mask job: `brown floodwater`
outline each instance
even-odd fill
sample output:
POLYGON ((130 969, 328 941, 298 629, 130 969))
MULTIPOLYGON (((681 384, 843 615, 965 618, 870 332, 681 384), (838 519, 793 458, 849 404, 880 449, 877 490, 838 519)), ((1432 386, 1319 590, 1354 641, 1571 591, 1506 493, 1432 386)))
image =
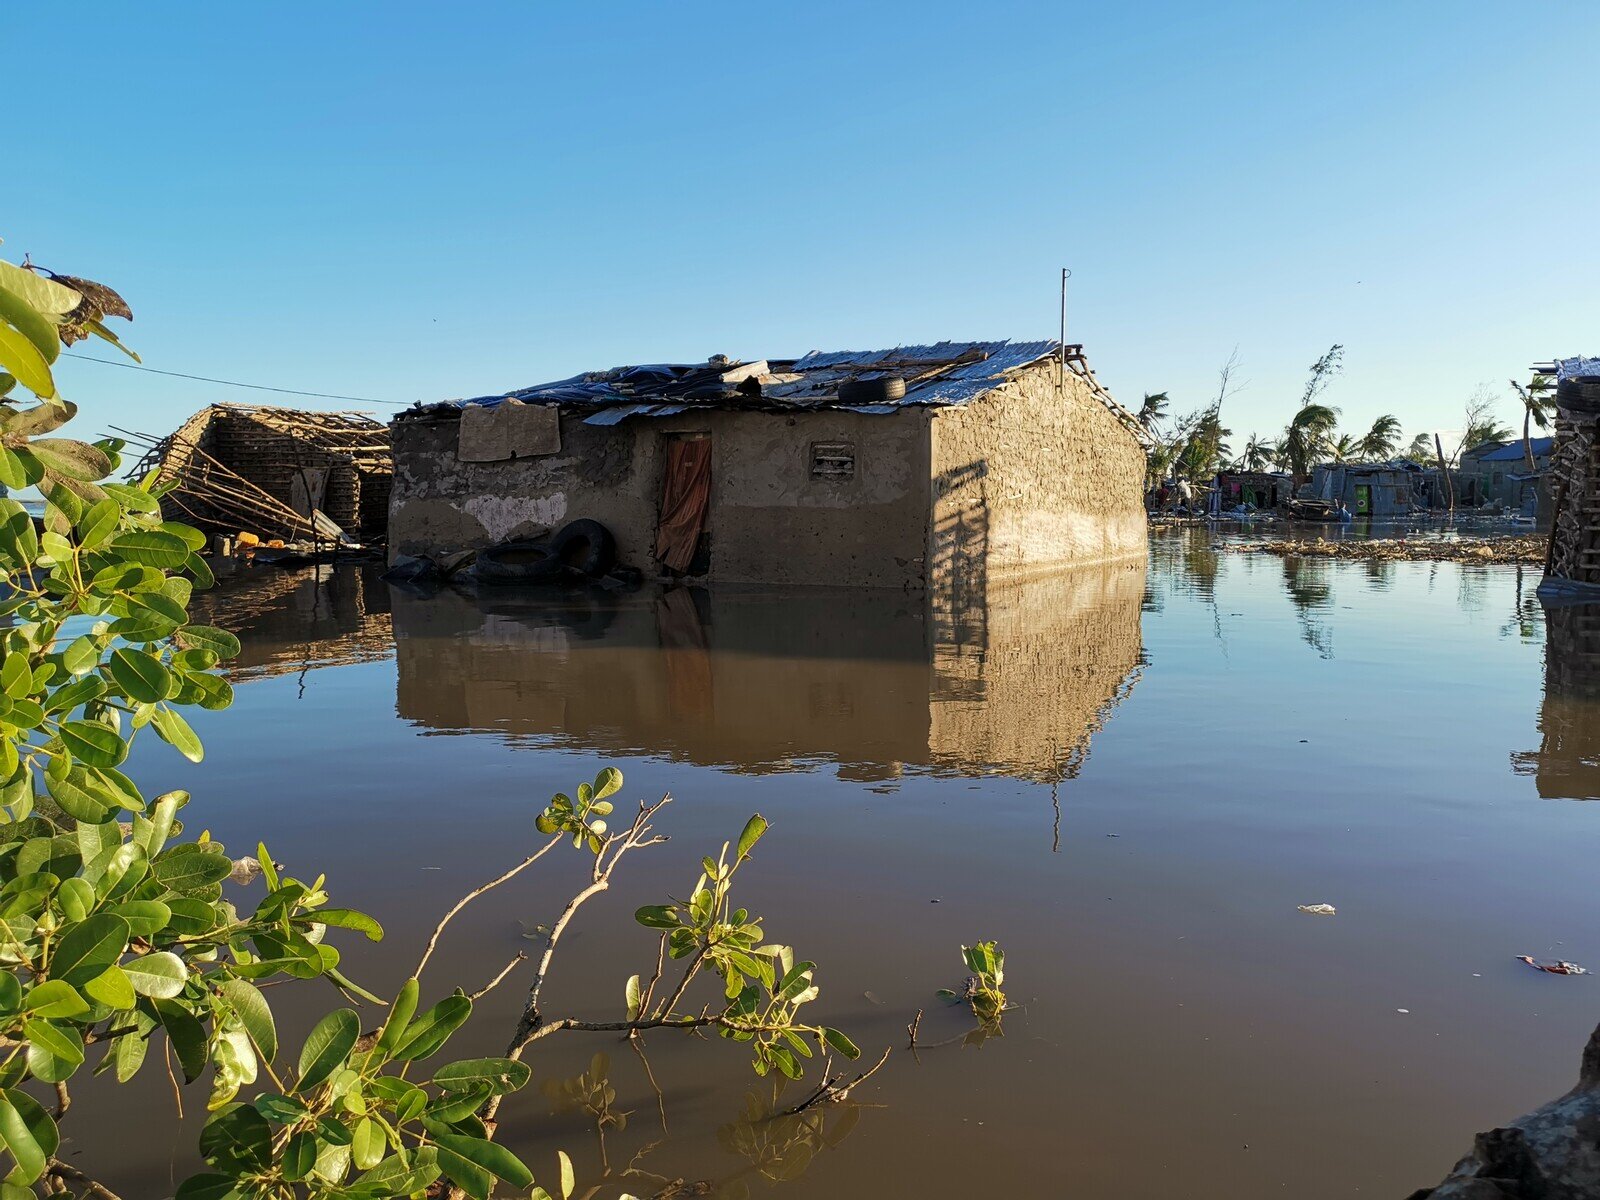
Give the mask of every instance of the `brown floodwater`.
MULTIPOLYGON (((246 573, 203 600, 204 616, 244 637, 234 709, 197 717, 208 758, 193 768, 158 744, 135 751, 140 780, 195 793, 188 819, 243 854, 260 838, 297 875, 329 874, 336 902, 373 912, 389 929, 381 946, 343 939, 348 971, 381 993, 405 977, 441 910, 527 853, 542 803, 611 763, 625 771, 628 801, 673 795, 657 825, 672 841, 634 854, 566 936, 544 998, 549 1015, 618 1020, 627 976, 652 970, 656 940, 630 914, 693 885, 699 863, 758 810, 773 824, 740 888, 769 935, 819 963, 816 1014, 889 1063, 845 1105, 769 1121, 810 1090, 756 1079, 737 1043, 656 1032, 636 1046, 607 1035, 567 1033, 539 1043, 532 1084, 502 1110, 502 1137, 546 1180, 562 1147, 575 1157, 582 1195, 653 1197, 672 1180, 708 1181, 722 1197, 1069 1196, 1092 1198, 1399 1197, 1442 1176, 1473 1135, 1565 1091, 1600 1009, 1596 980, 1536 974, 1514 956, 1557 956, 1600 968, 1599 806, 1600 694, 1600 616, 1538 607, 1533 575, 1511 567, 1310 561, 1229 552, 1204 530, 1156 536, 1149 562, 1079 572, 937 605, 897 594, 736 591, 405 593, 360 570, 246 573), (1011 1010, 998 1037, 968 1038, 972 1017, 935 994, 962 981, 961 944, 993 938, 1005 949, 1011 1010), (922 1009, 921 1050, 906 1051, 906 1023, 922 1009), (1333 903, 1332 919, 1297 911, 1333 903)), ((70 1120, 76 1162, 130 1198, 164 1196, 190 1170, 203 1093, 193 1087, 181 1126, 158 1067, 131 1088, 83 1087, 70 1120)), ((424 990, 478 989, 536 937, 578 883, 583 861, 570 855, 466 909, 429 969, 424 990)), ((522 970, 487 996, 451 1051, 498 1054, 519 1010, 522 970)), ((339 1000, 310 983, 274 990, 291 1052, 313 1016, 339 1000)))

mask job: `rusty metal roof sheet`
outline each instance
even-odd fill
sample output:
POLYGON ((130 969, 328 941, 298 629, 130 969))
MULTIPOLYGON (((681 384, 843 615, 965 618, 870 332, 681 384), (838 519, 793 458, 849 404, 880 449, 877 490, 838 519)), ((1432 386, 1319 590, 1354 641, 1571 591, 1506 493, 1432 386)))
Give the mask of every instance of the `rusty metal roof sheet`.
POLYGON ((1056 341, 1001 341, 944 342, 871 351, 812 352, 797 360, 768 360, 747 365, 720 358, 697 364, 648 364, 588 373, 507 393, 421 406, 422 412, 476 405, 494 406, 509 398, 532 403, 597 409, 586 421, 596 425, 614 424, 633 416, 668 416, 693 408, 839 409, 884 415, 905 407, 962 405, 1003 384, 1011 374, 1058 353, 1056 341), (891 401, 847 405, 840 402, 840 386, 851 380, 902 377, 907 385, 905 397, 891 401))

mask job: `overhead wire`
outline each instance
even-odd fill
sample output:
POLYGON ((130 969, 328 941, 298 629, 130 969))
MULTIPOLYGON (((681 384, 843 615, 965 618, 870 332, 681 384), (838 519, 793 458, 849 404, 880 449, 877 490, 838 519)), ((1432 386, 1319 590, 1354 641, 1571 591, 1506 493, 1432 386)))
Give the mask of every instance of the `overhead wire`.
POLYGON ((240 382, 159 369, 136 364, 98 358, 68 351, 65 356, 78 360, 161 375, 233 387, 306 397, 406 407, 411 403, 407 402, 338 394, 331 394, 240 382))

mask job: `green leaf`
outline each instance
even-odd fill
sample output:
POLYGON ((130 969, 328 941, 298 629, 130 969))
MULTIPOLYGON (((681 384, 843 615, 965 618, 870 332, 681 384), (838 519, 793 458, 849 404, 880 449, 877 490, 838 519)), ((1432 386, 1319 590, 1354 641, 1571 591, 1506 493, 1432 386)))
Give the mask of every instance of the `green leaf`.
POLYGON ((593 801, 602 801, 615 794, 622 788, 624 781, 623 773, 615 767, 606 767, 601 770, 595 778, 593 786, 593 801))
POLYGON ((70 1078, 84 1061, 84 1049, 81 1034, 71 1026, 63 1027, 35 1018, 23 1022, 23 1033, 28 1042, 27 1059, 28 1068, 35 1077, 46 1082, 63 1082, 70 1078))
POLYGON ((564 1150, 558 1150, 561 1194, 564 1200, 569 1200, 575 1188, 575 1175, 572 1162, 564 1150))
POLYGON ((132 936, 149 938, 165 929, 173 914, 167 904, 156 900, 136 900, 117 905, 108 911, 123 918, 129 925, 132 936))
POLYGON ((411 1150, 409 1162, 398 1154, 385 1159, 362 1177, 362 1183, 378 1185, 384 1195, 397 1196, 409 1196, 429 1186, 439 1177, 441 1170, 438 1153, 433 1147, 425 1146, 411 1150))
MULTIPOLYGON (((107 689, 104 681, 98 675, 87 675, 55 690, 49 697, 45 710, 48 715, 69 712, 104 695, 107 689)), ((97 651, 94 662, 89 663, 87 670, 91 670, 98 662, 97 651)))
POLYGON ((828 1045, 849 1059, 857 1059, 860 1055, 860 1050, 850 1039, 839 1030, 831 1028, 824 1028, 823 1036, 828 1045))
POLYGON ((441 1048, 455 1030, 468 1019, 472 1010, 472 1001, 464 995, 456 994, 445 998, 423 1013, 409 1024, 396 1044, 391 1057, 403 1061, 426 1058, 441 1048))
POLYGON ((531 1076, 530 1068, 523 1063, 506 1058, 480 1058, 449 1063, 434 1072, 433 1082, 443 1090, 457 1093, 487 1083, 495 1095, 518 1090, 525 1086, 531 1076))
POLYGON ((108 913, 102 913, 69 927, 49 959, 48 968, 50 976, 78 987, 99 975, 108 967, 118 962, 129 941, 130 931, 126 920, 108 913))
POLYGON ((628 979, 625 988, 627 1019, 633 1021, 639 1017, 642 1001, 641 978, 637 973, 628 979))
POLYGON ((159 530, 137 530, 120 534, 111 541, 109 549, 112 553, 140 564, 163 570, 181 569, 191 550, 183 539, 172 533, 159 530))
POLYGON ((0 261, 0 283, 23 298, 34 308, 52 318, 63 317, 78 307, 83 298, 80 292, 45 275, 8 262, 0 261))
POLYGON ((676 929, 679 924, 675 907, 667 905, 650 905, 636 909, 635 920, 641 925, 655 928, 676 929))
POLYGON ((0 282, 0 318, 7 322, 27 338, 47 364, 55 362, 62 348, 57 324, 16 292, 0 282))
POLYGON ((108 540, 114 533, 121 519, 122 511, 116 500, 108 499, 91 505, 77 525, 80 545, 87 549, 94 549, 108 540))
POLYGON ((69 480, 89 482, 104 478, 111 470, 111 462, 105 452, 93 446, 72 439, 34 438, 28 442, 28 450, 34 454, 47 471, 69 480))
POLYGON ((23 1005, 24 1010, 42 1018, 51 1019, 76 1017, 91 1010, 90 1006, 71 985, 61 980, 47 980, 32 988, 24 998, 23 1005))
POLYGON ((321 1084, 339 1067, 343 1065, 360 1034, 359 1016, 354 1010, 342 1009, 328 1014, 314 1027, 303 1048, 298 1063, 298 1078, 294 1091, 303 1092, 321 1084))
POLYGON ((129 1016, 134 1026, 133 1030, 116 1038, 113 1043, 111 1057, 118 1082, 126 1082, 137 1074, 146 1056, 149 1043, 149 1035, 156 1026, 157 1022, 141 1011, 136 1011, 129 1016))
MULTIPOLYGON (((5 1089, 4 1097, 18 1113, 35 1142, 43 1152, 47 1160, 56 1156, 62 1140, 54 1119, 34 1097, 18 1089, 5 1089)), ((17 1186, 15 1181, 20 1178, 20 1172, 12 1171, 9 1186, 17 1186)), ((25 1192, 26 1200, 33 1200, 33 1194, 31 1190, 25 1192)), ((0 1190, 0 1200, 10 1200, 6 1193, 0 1190)))
POLYGON ((186 720, 175 711, 168 708, 157 708, 152 717, 152 723, 159 736, 192 762, 201 762, 204 756, 203 745, 186 720))
POLYGON ((291 1181, 302 1180, 312 1172, 317 1154, 317 1148, 314 1136, 310 1131, 300 1131, 289 1138, 282 1155, 281 1162, 284 1179, 291 1181))
POLYGON ((101 485, 109 497, 115 500, 127 511, 141 513, 159 513, 159 501, 143 488, 117 483, 107 482, 101 485))
POLYGON ((205 1028, 189 1009, 176 1000, 159 999, 154 1001, 154 1006, 182 1067, 187 1082, 192 1082, 205 1068, 207 1057, 207 1036, 205 1028))
POLYGON ((354 910, 326 908, 317 910, 311 914, 311 919, 317 923, 360 931, 372 942, 382 941, 383 929, 377 921, 368 915, 354 910))
POLYGON ((12 1093, 9 1088, 0 1098, 0 1137, 16 1164, 14 1179, 20 1184, 31 1184, 43 1175, 48 1156, 11 1099, 12 1093))
MULTIPOLYGON (((12 490, 19 490, 37 482, 37 472, 30 472, 24 460, 8 447, 0 446, 0 483, 12 490), (36 477, 29 479, 30 473, 36 477)), ((14 379, 8 374, 0 371, 0 379, 14 379)))
POLYGON ((176 639, 185 648, 209 649, 224 661, 237 657, 241 650, 241 644, 236 636, 223 629, 201 625, 186 625, 177 632, 176 639))
POLYGON ((214 844, 187 843, 175 846, 159 855, 151 866, 156 881, 174 892, 191 895, 228 877, 232 870, 232 861, 214 844))
POLYGON ((38 397, 48 400, 55 397, 56 391, 48 362, 33 343, 23 334, 6 324, 0 323, 0 364, 38 397))
POLYGON ((162 951, 130 959, 123 967, 135 991, 140 995, 158 999, 171 999, 181 993, 188 978, 188 970, 182 959, 172 952, 162 951))
POLYGON ((97 722, 75 720, 64 722, 59 728, 59 737, 76 760, 93 767, 116 767, 125 759, 127 746, 115 731, 97 722))
POLYGON ((199 1150, 207 1163, 220 1170, 245 1174, 263 1170, 272 1160, 272 1129, 266 1119, 252 1106, 241 1104, 230 1104, 218 1109, 207 1121, 199 1137, 199 1150))
MULTIPOLYGON (((63 880, 58 892, 57 901, 69 922, 79 922, 84 921, 96 905, 97 899, 93 885, 88 880, 78 877, 63 880)), ((80 825, 79 829, 108 829, 115 831, 115 825, 80 825)))
POLYGON ((816 970, 816 963, 809 961, 802 961, 794 965, 782 978, 775 989, 775 996, 782 1001, 795 998, 810 987, 810 975, 816 970))
POLYGON ((247 1200, 246 1194, 236 1188, 234 1177, 213 1173, 204 1173, 189 1177, 177 1189, 174 1200, 247 1200))
POLYGON ((374 1049, 386 1057, 399 1042, 416 1011, 419 995, 419 981, 414 977, 406 980, 397 994, 374 1049))
POLYGON ((767 830, 768 826, 767 820, 758 813, 749 818, 738 840, 736 861, 742 861, 747 857, 755 845, 767 830))
POLYGON ((354 1130, 351 1149, 354 1165, 361 1170, 366 1170, 378 1164, 384 1157, 388 1148, 387 1137, 381 1125, 370 1117, 362 1117, 357 1123, 354 1130))
POLYGON ((218 991, 239 1017, 259 1054, 265 1061, 270 1062, 276 1057, 278 1043, 274 1019, 269 1004, 260 990, 247 981, 235 978, 223 979, 216 986, 218 991))
MULTIPOLYGON (((532 1187, 533 1174, 516 1156, 499 1144, 461 1134, 439 1134, 434 1139, 441 1152, 447 1151, 461 1159, 491 1174, 517 1189, 532 1187)), ((446 1171, 453 1174, 447 1164, 446 1171)))
POLYGON ((137 1002, 137 996, 128 973, 121 966, 113 965, 83 986, 85 993, 97 1002, 119 1011, 133 1009, 137 1002))
POLYGON ((132 700, 139 703, 154 703, 164 699, 172 693, 173 681, 168 669, 157 657, 142 650, 124 647, 113 652, 106 664, 106 670, 114 683, 132 700))
POLYGON ((46 776, 46 783, 50 794, 60 808, 78 821, 97 824, 109 821, 118 808, 118 798, 110 793, 83 768, 74 766, 59 777, 46 776))

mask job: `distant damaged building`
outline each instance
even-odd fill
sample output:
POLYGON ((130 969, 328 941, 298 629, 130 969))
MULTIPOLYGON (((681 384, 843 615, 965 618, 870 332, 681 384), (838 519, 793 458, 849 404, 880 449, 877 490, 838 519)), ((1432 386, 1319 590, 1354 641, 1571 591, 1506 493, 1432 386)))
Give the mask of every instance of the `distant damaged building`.
POLYGON ((391 554, 435 556, 530 538, 583 518, 608 528, 621 561, 650 571, 727 581, 914 588, 958 578, 970 583, 1029 576, 1065 565, 1135 556, 1145 551, 1143 430, 1094 377, 1077 346, 999 341, 938 344, 869 352, 813 353, 799 359, 623 367, 493 396, 421 406, 400 415, 392 425, 396 474, 389 523, 391 554))

